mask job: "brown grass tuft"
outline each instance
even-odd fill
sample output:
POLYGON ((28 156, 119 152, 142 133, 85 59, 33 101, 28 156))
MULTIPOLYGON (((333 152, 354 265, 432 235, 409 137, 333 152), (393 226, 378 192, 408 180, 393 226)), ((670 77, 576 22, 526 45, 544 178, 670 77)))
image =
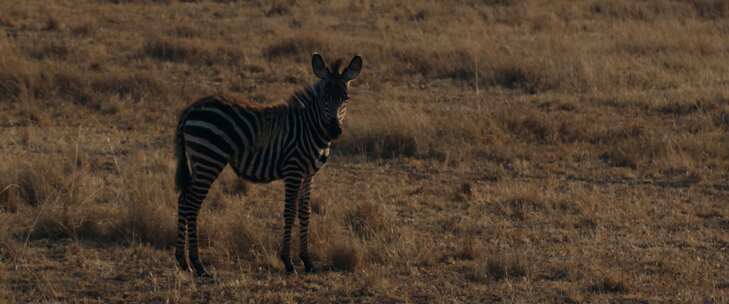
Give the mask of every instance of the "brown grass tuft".
POLYGON ((107 2, 115 4, 161 4, 168 5, 173 3, 177 0, 99 0, 97 1, 103 2, 107 2))
POLYGON ((360 238, 366 240, 374 237, 387 229, 389 224, 389 219, 384 209, 381 205, 370 202, 365 202, 356 205, 345 212, 342 219, 345 225, 360 238))
POLYGON ((721 128, 725 130, 729 130, 729 107, 726 107, 726 106, 719 109, 713 113, 713 121, 716 126, 721 128))
MULTIPOLYGON (((0 213, 0 261, 8 259, 13 259, 17 257, 20 249, 15 238, 13 234, 13 230, 11 218, 0 213)), ((0 277, 0 281, 3 279, 0 277)), ((0 272, 3 271, 1 268, 0 272)))
POLYGON ((493 258, 487 258, 486 267, 486 272, 488 273, 489 277, 495 280, 514 279, 525 277, 527 273, 525 262, 521 259, 512 257, 508 258, 501 257, 493 258))
POLYGON ((97 28, 97 24, 91 19, 83 19, 78 21, 74 24, 70 26, 70 32, 75 35, 83 37, 92 36, 96 32, 97 28))
POLYGON ((515 220, 526 220, 530 218, 531 214, 540 212, 548 208, 548 202, 545 202, 544 198, 539 195, 536 189, 529 191, 517 192, 499 203, 499 210, 502 214, 515 220))
POLYGON ((176 213, 173 209, 156 207, 152 205, 154 202, 146 200, 136 202, 129 202, 122 214, 112 229, 115 233, 114 238, 121 241, 132 242, 139 242, 152 245, 158 248, 165 248, 174 245, 176 240, 176 213))
POLYGON ((695 7, 697 12, 699 16, 706 18, 713 19, 718 19, 725 18, 729 17, 729 5, 726 1, 716 0, 694 0, 690 2, 692 2, 695 7))
POLYGON ((596 1, 590 6, 590 10, 593 14, 606 16, 618 19, 625 19, 648 20, 653 19, 656 17, 654 13, 650 11, 650 8, 646 5, 642 5, 625 1, 606 1, 596 1))
POLYGON ((471 281, 477 282, 509 280, 521 279, 527 275, 527 267, 523 258, 515 256, 493 256, 483 260, 479 261, 469 267, 466 273, 466 278, 471 281))
POLYGON ((161 37, 150 37, 145 40, 142 52, 146 56, 160 60, 192 64, 200 64, 211 65, 216 63, 227 64, 238 64, 242 56, 240 50, 224 43, 208 41, 199 39, 161 37))
POLYGON ((491 73, 487 74, 485 80, 487 84, 500 86, 508 89, 517 90, 522 90, 528 93, 533 94, 538 92, 542 92, 554 89, 558 87, 558 83, 553 79, 548 78, 543 72, 545 67, 523 64, 521 65, 507 65, 494 67, 491 73))
POLYGON ((77 205, 69 206, 57 205, 45 206, 34 211, 32 226, 28 232, 27 236, 32 239, 37 239, 58 240, 69 239, 82 240, 103 243, 111 240, 111 233, 109 229, 109 221, 114 217, 104 208, 100 208, 78 203, 77 205))
POLYGON ((616 167, 626 167, 635 169, 638 165, 636 161, 629 152, 624 151, 618 147, 617 149, 612 149, 603 153, 599 156, 602 161, 611 166, 616 167))
MULTIPOLYGON (((65 177, 62 167, 50 160, 46 162, 37 162, 33 164, 21 164, 14 168, 16 172, 7 172, 15 177, 15 181, 6 186, 12 188, 17 188, 17 194, 23 203, 33 206, 38 206, 47 202, 70 189, 64 189, 68 181, 65 177)), ((8 191, 13 193, 16 191, 8 191)))
POLYGON ((480 258, 482 254, 483 249, 479 242, 473 238, 465 237, 459 244, 452 256, 457 259, 464 260, 474 260, 480 258))
POLYGON ((417 143, 414 137, 391 130, 381 133, 377 133, 373 130, 368 133, 366 137, 361 137, 357 139, 357 143, 351 143, 343 142, 340 147, 345 154, 348 151, 356 151, 375 159, 388 159, 402 157, 410 157, 415 156, 418 150, 417 143))
POLYGON ((567 290, 559 289, 556 291, 556 295, 555 300, 559 302, 559 303, 574 304, 584 303, 585 301, 584 297, 580 294, 573 290, 567 290))
POLYGON ((213 235, 214 243, 215 247, 223 247, 227 256, 232 257, 235 262, 241 259, 248 260, 254 257, 264 255, 269 248, 264 247, 265 234, 271 232, 260 229, 260 225, 252 225, 257 220, 249 214, 243 212, 239 212, 231 216, 226 216, 217 226, 207 228, 206 232, 213 235))
POLYGON ((480 0, 478 1, 473 1, 484 5, 493 6, 511 6, 525 2, 522 0, 480 0))
POLYGON ((628 292, 628 286, 620 276, 614 275, 608 275, 602 278, 601 278, 588 287, 588 291, 595 293, 624 293, 628 292))
POLYGON ((452 46, 427 49, 406 46, 391 50, 390 57, 398 59, 398 64, 392 66, 392 73, 405 76, 420 76, 432 79, 444 79, 461 81, 463 85, 485 88, 498 87, 533 94, 550 91, 589 91, 594 80, 589 68, 580 60, 567 60, 559 58, 549 61, 539 57, 533 56, 504 55, 487 48, 481 49, 479 45, 465 44, 459 47, 452 46))
POLYGON ((664 114, 671 114, 677 116, 682 116, 692 114, 698 112, 710 112, 714 110, 715 106, 711 101, 703 100, 680 101, 676 100, 672 100, 658 106, 657 109, 658 112, 664 114))
POLYGON ((473 199, 474 197, 474 192, 472 184, 468 182, 465 182, 460 185, 456 191, 454 191, 454 200, 456 201, 463 202, 467 202, 473 199))
POLYGON ((331 269, 335 271, 354 271, 361 266, 363 258, 361 248, 356 243, 349 241, 341 241, 331 246, 328 251, 328 257, 331 269))
POLYGON ((548 144, 571 143, 588 141, 592 141, 594 136, 593 131, 583 125, 586 123, 573 117, 573 115, 563 114, 547 114, 542 111, 538 111, 531 108, 513 108, 499 114, 498 121, 504 133, 510 135, 514 140, 521 141, 527 141, 540 144, 548 144))
POLYGON ((33 45, 28 49, 24 51, 32 58, 40 60, 47 59, 57 60, 59 61, 67 59, 74 51, 73 47, 69 45, 68 41, 57 39, 54 39, 37 44, 33 45))
MULTIPOLYGON (((120 214, 116 215, 111 228, 113 239, 124 242, 139 242, 151 245, 158 248, 164 248, 172 246, 176 242, 177 220, 177 194, 173 187, 173 183, 169 180, 161 177, 158 172, 143 169, 146 162, 156 160, 138 159, 122 170, 122 179, 123 183, 121 197, 117 198, 117 202, 120 214)), ((202 226, 198 221, 198 227, 202 226)))
MULTIPOLYGON (((0 71, 0 95, 11 100, 27 97, 40 99, 44 101, 54 98, 60 98, 99 110, 113 106, 113 98, 120 99, 130 99, 134 101, 139 101, 154 96, 154 101, 164 100, 169 91, 168 86, 152 73, 142 72, 110 71, 99 73, 80 70, 73 66, 55 65, 41 72, 37 71, 32 63, 25 62, 18 60, 11 60, 5 62, 7 68, 12 69, 14 74, 5 74, 0 71)), ((0 68, 4 63, 0 61, 0 68)))
POLYGON ((33 63, 22 59, 13 51, 3 49, 0 43, 0 52, 7 57, 0 61, 0 97, 4 100, 13 101, 17 100, 24 95, 29 94, 37 76, 37 66, 33 63))
POLYGON ((24 213, 24 227, 17 232, 32 239, 47 239, 54 240, 72 238, 76 239, 82 238, 95 240, 105 238, 107 233, 98 223, 107 217, 102 208, 91 205, 97 194, 94 189, 94 180, 88 173, 82 157, 66 156, 65 157, 46 159, 35 159, 32 164, 13 164, 15 172, 12 176, 16 178, 14 185, 17 185, 16 199, 22 202, 22 206, 26 206, 24 213))
POLYGON ((46 31, 60 31, 64 29, 64 25, 57 17, 53 16, 48 16, 42 29, 46 31))
POLYGON ((187 24, 181 24, 173 27, 168 33, 174 36, 188 38, 199 37, 203 36, 203 29, 187 24))
POLYGON ((169 88, 156 74, 141 72, 131 73, 119 71, 114 71, 96 77, 91 84, 91 89, 106 96, 115 96, 124 99, 130 99, 136 101, 149 99, 153 99, 156 103, 164 99, 169 93, 169 88))
POLYGON ((11 172, 3 170, 4 171, 2 176, 0 176, 0 211, 9 212, 17 212, 20 207, 25 204, 25 200, 21 196, 20 192, 20 188, 16 181, 13 177, 9 175, 11 172))
POLYGON ((269 17, 276 16, 283 16, 290 15, 291 13, 291 9, 290 5, 285 3, 279 2, 272 4, 270 8, 265 12, 265 16, 269 17))
POLYGON ((64 225, 61 218, 52 216, 51 217, 47 216, 42 212, 37 219, 30 233, 30 237, 34 239, 46 239, 55 240, 69 238, 71 237, 70 229, 64 225))
POLYGON ((267 60, 284 59, 295 59, 300 60, 309 59, 312 53, 317 52, 322 53, 326 51, 324 42, 314 34, 306 34, 302 33, 292 37, 283 39, 276 42, 263 49, 262 54, 267 60))
POLYGON ((248 182, 238 177, 232 170, 226 169, 218 178, 217 182, 223 194, 230 195, 245 195, 249 193, 251 187, 248 182))
POLYGON ((387 159, 418 156, 427 157, 432 156, 432 143, 435 139, 430 136, 437 136, 429 118, 424 114, 388 105, 383 105, 378 114, 369 117, 365 120, 355 120, 347 122, 343 138, 336 142, 334 152, 340 154, 351 156, 363 155, 371 159, 387 159))
POLYGON ((411 47, 405 47, 392 50, 392 57, 397 58, 400 63, 397 67, 397 72, 402 75, 417 74, 427 77, 442 78, 452 78, 460 80, 471 80, 475 77, 474 64, 476 60, 473 54, 464 49, 453 49, 445 51, 437 51, 427 52, 423 49, 411 47))

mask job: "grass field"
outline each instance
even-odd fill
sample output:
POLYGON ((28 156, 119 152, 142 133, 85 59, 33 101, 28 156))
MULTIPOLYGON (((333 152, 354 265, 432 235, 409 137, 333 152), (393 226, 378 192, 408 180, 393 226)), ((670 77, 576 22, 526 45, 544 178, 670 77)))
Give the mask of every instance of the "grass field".
POLYGON ((372 0, 266 1, 86 0, 0 1, 0 302, 162 303, 728 303, 729 294, 729 3, 718 0, 555 0, 376 1, 372 0), (278 102, 314 80, 309 61, 316 50, 330 60, 362 55, 365 69, 354 83, 343 137, 335 143, 332 158, 317 178, 313 194, 312 251, 319 273, 286 276, 277 255, 282 226, 283 184, 246 184, 226 170, 207 198, 200 219, 202 258, 217 280, 204 283, 176 270, 174 256, 177 194, 174 189, 173 133, 180 110, 199 97, 222 92, 264 103, 278 102))

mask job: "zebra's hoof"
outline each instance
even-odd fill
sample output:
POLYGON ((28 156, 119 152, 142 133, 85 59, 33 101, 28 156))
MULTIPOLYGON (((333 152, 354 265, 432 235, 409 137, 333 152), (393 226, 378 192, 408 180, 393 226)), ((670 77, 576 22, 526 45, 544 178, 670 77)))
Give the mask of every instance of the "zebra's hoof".
POLYGON ((291 275, 296 273, 296 271, 293 265, 285 265, 285 271, 287 275, 291 275))
POLYGON ((216 278, 212 275, 206 272, 204 274, 200 274, 196 275, 196 282, 199 283, 203 284, 206 283, 212 283, 216 281, 216 278))
POLYGON ((295 273, 295 269, 292 262, 291 261, 290 257, 287 255, 283 255, 283 253, 280 257, 281 260, 284 266, 285 270, 287 274, 291 274, 295 273))
POLYGON ((196 276, 199 277, 211 277, 211 274, 204 269, 197 269, 195 272, 196 276))
POLYGON ((193 272, 192 268, 191 268, 188 266, 180 266, 178 267, 179 271, 184 272, 189 272, 189 273, 193 272))
POLYGON ((310 265, 309 266, 305 266, 305 273, 310 274, 316 273, 317 271, 315 267, 310 265))
POLYGON ((196 276, 201 278, 212 277, 206 270, 202 265, 202 264, 198 262, 199 263, 193 263, 195 270, 195 274, 196 276))
POLYGON ((204 269, 200 270, 196 270, 195 273, 195 274, 198 279, 205 280, 211 280, 214 278, 213 275, 212 275, 204 269))
POLYGON ((191 268, 185 259, 179 259, 178 257, 177 262, 177 264, 180 271, 187 272, 191 272, 192 270, 191 268))
POLYGON ((316 272, 316 269, 311 261, 307 258, 302 258, 305 268, 305 273, 310 274, 316 272))

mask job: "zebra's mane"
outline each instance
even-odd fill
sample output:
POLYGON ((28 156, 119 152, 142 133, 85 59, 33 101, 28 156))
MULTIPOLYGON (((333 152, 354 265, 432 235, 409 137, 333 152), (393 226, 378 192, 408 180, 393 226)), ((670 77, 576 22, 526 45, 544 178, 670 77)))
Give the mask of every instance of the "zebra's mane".
POLYGON ((304 88, 295 92, 289 99, 287 102, 288 106, 294 108, 302 109, 310 107, 317 98, 317 94, 318 88, 321 82, 318 82, 313 85, 307 86, 304 88))
MULTIPOLYGON (((248 100, 243 100, 226 96, 228 101, 233 101, 238 105, 243 107, 260 111, 264 111, 277 112, 286 109, 303 109, 308 108, 316 101, 319 89, 321 85, 322 81, 318 81, 312 85, 307 86, 301 89, 296 91, 290 96, 288 100, 282 103, 266 104, 262 104, 248 100)), ((331 78, 340 78, 342 73, 341 69, 343 61, 340 59, 336 59, 330 66, 329 70, 331 78)))
MULTIPOLYGON (((284 109, 288 107, 288 103, 277 102, 279 103, 264 104, 253 101, 247 98, 243 98, 241 95, 234 94, 227 92, 226 92, 215 95, 221 98, 218 101, 231 106, 253 110, 259 112, 269 112, 267 113, 279 112, 284 109)), ((204 98, 197 101, 199 103, 205 102, 207 100, 204 98)))
POLYGON ((343 71, 341 71, 341 67, 343 63, 342 59, 337 59, 330 65, 330 69, 329 70, 331 74, 332 78, 340 78, 343 71))
MULTIPOLYGON (((288 110, 309 108, 317 99, 317 93, 319 82, 309 86, 307 86, 295 92, 285 102, 276 102, 268 104, 259 103, 235 94, 227 93, 219 93, 218 96, 222 98, 219 101, 227 104, 259 112, 277 113, 288 110)), ((197 102, 204 102, 203 98, 197 102)))

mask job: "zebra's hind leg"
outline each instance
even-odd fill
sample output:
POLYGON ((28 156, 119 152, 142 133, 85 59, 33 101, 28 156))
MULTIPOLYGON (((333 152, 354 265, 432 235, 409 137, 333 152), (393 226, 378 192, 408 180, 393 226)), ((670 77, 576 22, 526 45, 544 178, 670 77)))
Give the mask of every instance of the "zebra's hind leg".
POLYGON ((196 276, 201 277, 211 277, 202 264, 199 258, 198 244, 197 239, 197 223, 196 216, 191 216, 193 217, 188 218, 188 225, 189 247, 189 255, 190 261, 195 271, 196 276))
POLYGON ((290 254, 290 246, 291 232, 296 216, 296 207, 301 186, 301 178, 294 178, 288 177, 284 178, 285 188, 285 205, 283 214, 284 220, 284 231, 280 253, 280 257, 284 265, 286 273, 293 273, 295 270, 291 261, 290 254))
POLYGON ((187 228, 187 221, 182 211, 183 210, 182 205, 183 207, 185 191, 182 191, 179 196, 178 211, 178 230, 176 247, 175 254, 176 259, 177 263, 181 270, 186 271, 191 271, 190 267, 188 263, 187 256, 185 251, 187 228))
POLYGON ((193 170, 193 179, 188 188, 185 195, 185 202, 181 211, 185 218, 187 226, 188 250, 189 260, 193 269, 198 277, 211 277, 203 265, 199 257, 197 219, 199 211, 212 183, 216 179, 222 168, 218 167, 211 167, 195 166, 193 170))

